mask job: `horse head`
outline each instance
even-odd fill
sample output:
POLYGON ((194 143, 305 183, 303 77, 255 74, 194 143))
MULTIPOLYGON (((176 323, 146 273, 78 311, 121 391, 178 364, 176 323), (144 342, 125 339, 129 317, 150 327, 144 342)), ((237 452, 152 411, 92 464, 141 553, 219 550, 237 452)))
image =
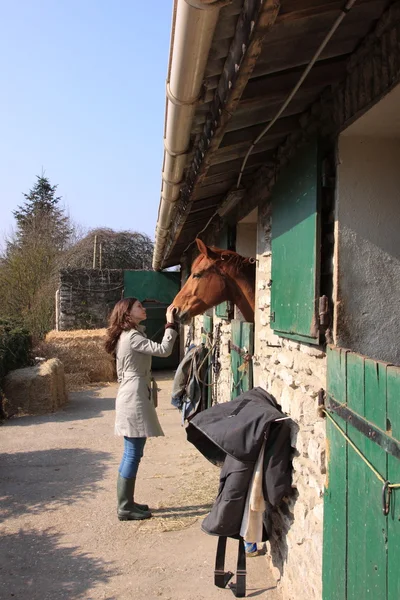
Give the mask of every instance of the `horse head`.
POLYGON ((203 313, 207 310, 227 300, 233 301, 241 310, 247 320, 254 321, 254 270, 255 260, 243 257, 235 252, 218 248, 206 246, 200 239, 195 239, 200 253, 192 264, 191 275, 173 301, 173 305, 177 308, 176 317, 181 323, 186 323, 193 317, 203 313))

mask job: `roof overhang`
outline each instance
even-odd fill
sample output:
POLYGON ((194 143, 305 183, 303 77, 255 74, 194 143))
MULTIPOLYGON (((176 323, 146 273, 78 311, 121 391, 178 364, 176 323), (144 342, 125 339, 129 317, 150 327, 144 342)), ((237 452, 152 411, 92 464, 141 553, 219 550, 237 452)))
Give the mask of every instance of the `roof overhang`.
POLYGON ((167 102, 164 141, 165 148, 162 190, 156 233, 156 241, 153 265, 156 270, 179 263, 187 247, 214 217, 225 215, 241 199, 253 180, 256 172, 273 161, 277 149, 288 136, 300 129, 300 118, 326 88, 337 85, 345 76, 348 59, 391 2, 387 0, 360 0, 347 2, 331 0, 233 0, 229 3, 219 0, 175 0, 167 90, 167 102), (280 110, 334 24, 339 19, 340 23, 324 47, 301 86, 281 115, 280 110), (254 146, 254 141, 273 121, 273 125, 254 146))

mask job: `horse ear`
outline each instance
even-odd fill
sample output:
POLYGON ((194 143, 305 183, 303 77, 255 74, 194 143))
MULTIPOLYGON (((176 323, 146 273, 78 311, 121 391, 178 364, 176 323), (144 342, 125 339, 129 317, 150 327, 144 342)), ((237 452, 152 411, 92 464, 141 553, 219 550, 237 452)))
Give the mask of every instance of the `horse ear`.
POLYGON ((220 257, 220 253, 219 249, 213 248, 208 247, 203 241, 198 238, 196 238, 196 240, 197 246, 201 254, 214 261, 219 259, 220 257))
POLYGON ((207 246, 201 239, 197 238, 195 239, 199 252, 204 255, 207 256, 209 255, 209 249, 207 246))

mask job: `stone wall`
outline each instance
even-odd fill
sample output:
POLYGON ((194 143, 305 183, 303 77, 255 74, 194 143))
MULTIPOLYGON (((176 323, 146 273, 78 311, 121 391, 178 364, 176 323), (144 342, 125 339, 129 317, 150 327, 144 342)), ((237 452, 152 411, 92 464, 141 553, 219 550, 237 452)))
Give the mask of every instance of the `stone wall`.
POLYGON ((272 536, 268 544, 268 559, 283 590, 285 599, 289 600, 301 597, 318 600, 322 597, 322 541, 323 519, 323 492, 326 468, 325 463, 326 444, 324 420, 317 416, 317 398, 320 387, 326 389, 326 356, 322 349, 276 336, 270 326, 271 244, 270 240, 271 224, 270 209, 267 205, 259 216, 257 239, 256 315, 255 330, 254 382, 272 394, 281 405, 283 412, 291 416, 292 445, 295 449, 293 460, 293 494, 283 502, 281 507, 272 512, 272 536))
POLYGON ((62 269, 60 272, 58 318, 56 328, 62 331, 80 329, 96 329, 106 326, 108 316, 114 305, 123 296, 124 280, 124 271, 120 269, 113 270, 105 269, 62 269))
POLYGON ((221 323, 220 352, 220 361, 221 367, 218 378, 216 388, 217 402, 225 402, 230 400, 231 396, 231 372, 229 348, 229 343, 231 339, 231 325, 230 321, 214 316, 213 322, 214 332, 218 324, 221 323))
MULTIPOLYGON (((268 550, 267 557, 286 600, 302 597, 318 600, 322 598, 322 557, 323 493, 326 468, 325 463, 326 444, 324 420, 318 417, 318 392, 320 388, 326 389, 326 356, 322 349, 282 338, 275 335, 270 325, 271 233, 271 222, 270 205, 266 204, 259 212, 257 232, 257 255, 256 300, 253 368, 254 376, 254 386, 260 386, 272 394, 281 405, 284 412, 291 417, 293 455, 293 492, 271 516, 273 525, 271 538, 267 545, 268 550)), ((231 325, 229 321, 220 319, 214 315, 213 328, 221 321, 221 369, 218 381, 217 402, 229 401, 231 396, 231 368, 228 342, 231 338, 231 325)), ((203 317, 195 317, 195 341, 200 342, 203 317)))

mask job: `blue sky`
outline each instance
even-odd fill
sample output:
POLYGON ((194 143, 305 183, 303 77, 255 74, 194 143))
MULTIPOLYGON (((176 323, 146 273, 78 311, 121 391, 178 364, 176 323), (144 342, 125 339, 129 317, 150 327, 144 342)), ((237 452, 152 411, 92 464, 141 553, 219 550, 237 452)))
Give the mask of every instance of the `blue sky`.
POLYGON ((153 238, 160 194, 165 96, 165 82, 168 60, 172 9, 172 0, 154 0, 150 2, 130 0, 20 0, 13 2, 2 0, 0 26, 0 72, 1 84, 0 105, 0 180, 1 184, 0 215, 0 235, 9 234, 13 223, 12 211, 23 202, 22 192, 28 192, 43 169, 62 197, 73 220, 87 228, 102 226, 146 232, 153 238))

